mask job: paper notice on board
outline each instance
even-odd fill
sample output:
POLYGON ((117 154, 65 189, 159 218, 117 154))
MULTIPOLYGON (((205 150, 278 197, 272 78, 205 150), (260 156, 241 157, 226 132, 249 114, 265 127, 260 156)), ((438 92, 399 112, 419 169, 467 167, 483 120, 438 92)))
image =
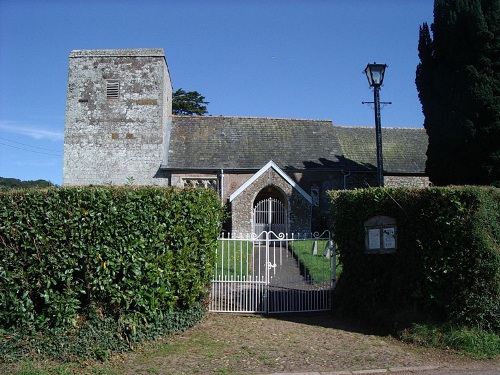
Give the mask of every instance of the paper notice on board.
POLYGON ((376 228, 378 229, 369 229, 368 232, 368 245, 369 249, 379 249, 380 247, 380 229, 376 228))
POLYGON ((383 238, 384 248, 387 249, 393 249, 396 247, 395 238, 395 228, 384 228, 383 231, 383 238))

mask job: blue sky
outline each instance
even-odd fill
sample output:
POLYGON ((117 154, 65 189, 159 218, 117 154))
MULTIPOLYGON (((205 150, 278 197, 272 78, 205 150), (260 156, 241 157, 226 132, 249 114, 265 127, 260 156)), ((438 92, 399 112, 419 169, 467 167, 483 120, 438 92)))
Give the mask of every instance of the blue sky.
POLYGON ((174 89, 200 92, 209 102, 209 115, 320 119, 332 120, 335 125, 352 126, 374 126, 374 108, 360 102, 374 100, 363 71, 369 62, 386 63, 388 67, 381 93, 381 101, 392 101, 381 112, 383 127, 422 127, 423 118, 414 81, 418 55, 417 49, 419 26, 424 22, 431 23, 433 18, 433 0, 246 0, 163 0, 123 1, 71 0, 0 0, 0 176, 26 180, 45 179, 61 185, 66 85, 69 53, 75 49, 164 48, 174 89))

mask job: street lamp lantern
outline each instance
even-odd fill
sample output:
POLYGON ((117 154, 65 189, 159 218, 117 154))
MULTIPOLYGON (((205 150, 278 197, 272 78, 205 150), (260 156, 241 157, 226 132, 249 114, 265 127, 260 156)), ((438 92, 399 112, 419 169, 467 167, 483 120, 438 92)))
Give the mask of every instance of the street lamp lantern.
POLYGON ((380 110, 380 99, 379 94, 380 88, 383 83, 384 76, 387 65, 385 64, 372 63, 367 65, 364 71, 367 77, 370 87, 373 87, 374 94, 375 116, 376 143, 377 151, 377 172, 378 186, 382 187, 384 186, 383 167, 382 142, 380 110))
POLYGON ((364 71, 367 77, 370 86, 373 87, 380 87, 383 83, 384 76, 387 65, 385 64, 378 64, 374 63, 372 64, 368 64, 364 71))

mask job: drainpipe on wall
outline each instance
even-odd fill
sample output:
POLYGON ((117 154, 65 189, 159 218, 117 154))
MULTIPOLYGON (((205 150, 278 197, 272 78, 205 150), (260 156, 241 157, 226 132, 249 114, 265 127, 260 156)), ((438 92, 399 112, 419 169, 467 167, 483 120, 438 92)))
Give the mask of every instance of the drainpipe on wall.
POLYGON ((222 168, 221 170, 221 183, 220 192, 221 202, 223 206, 224 204, 224 173, 222 168))
POLYGON ((343 170, 341 170, 342 173, 344 177, 344 190, 347 190, 347 176, 348 178, 351 174, 351 172, 346 172, 343 170))

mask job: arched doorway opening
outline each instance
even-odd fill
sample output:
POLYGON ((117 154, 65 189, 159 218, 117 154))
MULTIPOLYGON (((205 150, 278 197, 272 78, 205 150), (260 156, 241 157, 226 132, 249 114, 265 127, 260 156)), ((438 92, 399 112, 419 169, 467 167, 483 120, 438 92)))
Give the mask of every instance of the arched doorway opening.
POLYGON ((253 231, 257 236, 264 231, 271 231, 278 235, 281 233, 287 233, 288 227, 288 212, 286 200, 283 193, 278 188, 270 185, 261 190, 257 195, 254 201, 253 208, 252 223, 253 231))

